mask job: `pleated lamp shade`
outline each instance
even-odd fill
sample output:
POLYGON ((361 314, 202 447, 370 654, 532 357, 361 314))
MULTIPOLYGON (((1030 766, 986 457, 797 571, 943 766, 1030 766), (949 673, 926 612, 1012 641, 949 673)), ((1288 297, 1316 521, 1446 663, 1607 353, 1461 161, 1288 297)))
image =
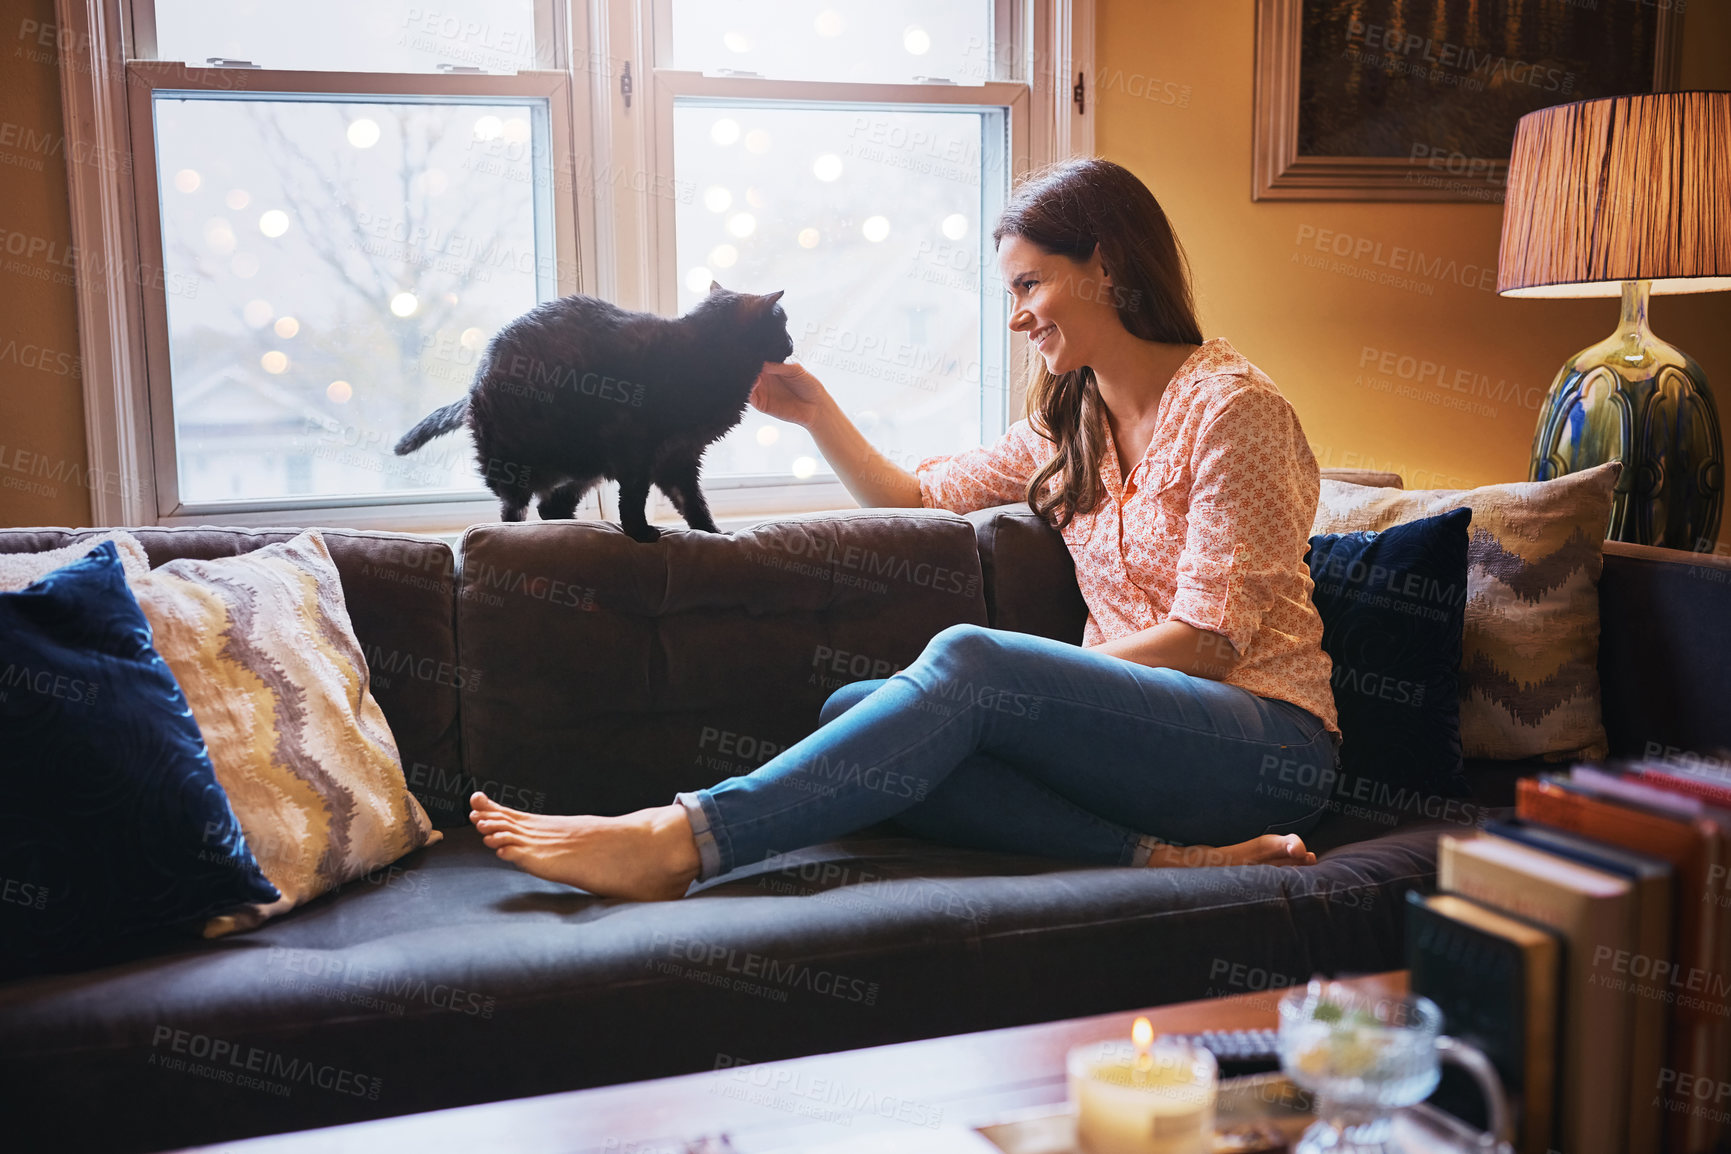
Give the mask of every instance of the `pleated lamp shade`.
POLYGON ((1619 295, 1622 281, 1650 281, 1652 294, 1731 290, 1731 92, 1691 91, 1615 97, 1544 108, 1521 117, 1513 144, 1507 181, 1498 274, 1498 293, 1513 297, 1590 297, 1619 295))

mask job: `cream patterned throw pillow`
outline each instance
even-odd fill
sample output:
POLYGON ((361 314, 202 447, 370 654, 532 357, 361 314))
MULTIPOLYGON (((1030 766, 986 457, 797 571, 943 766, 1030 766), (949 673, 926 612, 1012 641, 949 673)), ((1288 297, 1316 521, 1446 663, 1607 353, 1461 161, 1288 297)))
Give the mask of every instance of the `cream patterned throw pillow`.
POLYGON ((1495 759, 1594 757, 1606 752, 1597 666, 1599 634, 1598 585, 1603 563, 1602 545, 1620 464, 1614 462, 1549 481, 1491 485, 1469 490, 1391 491, 1324 479, 1312 534, 1374 530, 1463 507, 1472 509, 1463 644, 1460 721, 1464 756, 1495 759))
POLYGON ((179 682, 203 734, 215 770, 261 869, 282 894, 281 900, 212 919, 204 927, 207 938, 249 928, 441 838, 408 789, 394 738, 369 688, 369 670, 349 619, 337 570, 319 533, 310 530, 290 540, 241 555, 211 560, 178 559, 129 580, 153 630, 155 646, 179 682))
POLYGON ((148 557, 141 543, 125 530, 114 530, 59 548, 42 552, 0 554, 0 591, 22 590, 52 572, 85 556, 103 542, 113 541, 128 581, 149 571, 148 557))

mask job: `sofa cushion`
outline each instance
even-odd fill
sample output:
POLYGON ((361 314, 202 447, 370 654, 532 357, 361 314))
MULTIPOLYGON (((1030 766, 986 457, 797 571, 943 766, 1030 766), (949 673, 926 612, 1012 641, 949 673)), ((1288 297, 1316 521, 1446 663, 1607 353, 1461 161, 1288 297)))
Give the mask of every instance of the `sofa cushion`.
POLYGON ((1603 756, 1605 743, 1598 672, 1599 613, 1598 586, 1603 563, 1602 544, 1621 463, 1613 462, 1549 481, 1494 484, 1468 490, 1390 491, 1324 480, 1313 533, 1373 530, 1466 506, 1472 512, 1461 688, 1461 735, 1466 756, 1510 759, 1541 755, 1558 758, 1603 756))
POLYGON ((126 582, 114 542, 106 542, 22 591, 0 593, 0 977, 35 969, 95 964, 110 946, 138 933, 226 912, 245 903, 273 901, 279 893, 260 871, 216 775, 179 685, 151 643, 151 628, 126 582))
MULTIPOLYGON (((458 684, 464 676, 457 663, 454 623, 454 552, 436 538, 382 532, 326 529, 321 531, 340 576, 350 617, 371 671, 371 687, 397 742, 409 786, 436 826, 466 823, 467 797, 474 787, 461 770, 458 725, 458 684)), ((293 538, 298 530, 190 528, 138 528, 130 531, 144 546, 154 566, 178 558, 209 559, 232 556, 293 538)), ((99 537, 104 530, 0 529, 0 553, 37 552, 99 537)))
POLYGON ((1011 504, 972 512, 966 517, 973 526, 985 585, 989 624, 993 627, 1041 636, 1078 645, 1082 642, 1088 611, 1076 582, 1073 560, 1062 537, 1025 504, 1011 504))
POLYGON ((1315 535, 1306 558, 1315 585, 1311 595, 1324 624, 1322 646, 1332 662, 1330 680, 1342 734, 1341 767, 1349 777, 1442 796, 1464 796, 1469 790, 1462 776, 1458 675, 1466 595, 1469 510, 1459 509, 1372 532, 1315 535))
POLYGON ((1304 983, 1312 974, 1399 968, 1402 894, 1432 879, 1436 828, 1413 829, 1333 850, 1312 868, 1243 867, 1196 870, 1109 869, 939 846, 876 828, 723 875, 680 903, 636 903, 597 899, 504 866, 467 830, 243 936, 179 945, 173 952, 80 976, 34 978, 0 987, 0 1103, 6 1111, 9 1150, 143 1150, 711 1069, 721 1056, 756 1061, 1304 983))
POLYGON ((96 546, 104 542, 112 543, 126 579, 141 576, 149 571, 150 563, 142 545, 129 533, 123 530, 115 530, 68 545, 38 553, 0 553, 0 590, 19 590, 33 584, 59 568, 87 556, 96 546))
POLYGON ((912 661, 932 636, 951 624, 986 622, 978 557, 969 523, 949 513, 898 509, 768 521, 733 535, 670 530, 655 544, 639 544, 610 523, 579 521, 474 526, 464 536, 458 630, 462 659, 465 762, 471 777, 503 804, 534 811, 614 814, 671 802, 676 792, 706 787, 751 769, 816 728, 818 710, 832 691, 852 681, 885 676, 912 661))
POLYGON ((205 926, 206 937, 249 928, 439 838, 407 788, 395 741, 369 686, 368 669, 345 606, 340 578, 319 531, 313 530, 234 558, 170 560, 131 581, 162 657, 178 681, 210 751, 211 762, 263 870, 281 897, 215 916, 205 926))

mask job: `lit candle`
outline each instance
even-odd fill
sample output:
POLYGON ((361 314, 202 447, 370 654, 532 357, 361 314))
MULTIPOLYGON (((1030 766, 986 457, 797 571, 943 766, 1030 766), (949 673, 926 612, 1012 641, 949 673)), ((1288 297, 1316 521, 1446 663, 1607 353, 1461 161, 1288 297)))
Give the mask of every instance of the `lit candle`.
POLYGON ((1084 1154, 1207 1154, 1211 1151, 1217 1074, 1216 1062, 1208 1052, 1181 1042, 1155 1042, 1149 1019, 1139 1017, 1133 1026, 1132 1043, 1108 1042, 1071 1049, 1067 1064, 1070 1098, 1075 1112, 1078 1144, 1084 1154))

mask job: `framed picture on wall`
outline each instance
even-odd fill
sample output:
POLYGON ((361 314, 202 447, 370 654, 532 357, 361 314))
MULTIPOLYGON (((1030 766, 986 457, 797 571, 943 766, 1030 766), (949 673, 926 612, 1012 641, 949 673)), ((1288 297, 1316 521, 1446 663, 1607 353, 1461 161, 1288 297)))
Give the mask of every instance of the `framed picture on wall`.
POLYGON ((1674 88, 1682 0, 1257 0, 1253 199, 1468 201, 1500 203, 1515 125, 1528 112, 1560 103, 1674 88))

